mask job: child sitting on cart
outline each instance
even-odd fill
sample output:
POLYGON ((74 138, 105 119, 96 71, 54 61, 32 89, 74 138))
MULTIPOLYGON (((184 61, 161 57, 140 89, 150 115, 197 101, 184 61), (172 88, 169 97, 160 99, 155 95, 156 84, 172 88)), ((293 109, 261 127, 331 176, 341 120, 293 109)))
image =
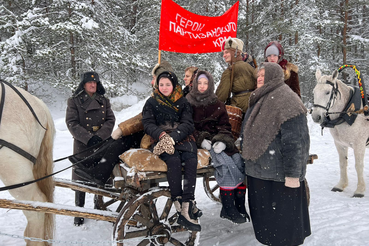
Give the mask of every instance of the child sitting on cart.
POLYGON ((193 136, 194 126, 192 115, 192 109, 189 103, 183 96, 181 87, 176 76, 173 72, 164 71, 158 75, 155 84, 155 88, 151 96, 145 103, 142 114, 142 119, 145 133, 152 137, 155 141, 153 149, 153 153, 159 156, 167 165, 167 178, 171 194, 171 198, 179 215, 177 223, 192 231, 201 231, 201 227, 197 220, 198 214, 193 214, 193 206, 194 206, 197 166, 197 147, 193 136), (184 170, 184 186, 182 190, 182 166, 184 170), (184 166, 181 165, 184 161, 184 166))
POLYGON ((235 144, 231 130, 231 126, 225 104, 218 99, 214 92, 214 80, 210 73, 203 71, 198 71, 193 82, 193 88, 186 97, 193 109, 193 116, 195 127, 194 135, 196 140, 197 146, 209 150, 212 158, 212 164, 215 169, 215 177, 220 189, 221 201, 223 206, 221 210, 220 217, 231 221, 238 224, 246 222, 246 219, 250 220, 245 207, 245 199, 246 187, 244 183, 245 177, 243 161, 235 144))

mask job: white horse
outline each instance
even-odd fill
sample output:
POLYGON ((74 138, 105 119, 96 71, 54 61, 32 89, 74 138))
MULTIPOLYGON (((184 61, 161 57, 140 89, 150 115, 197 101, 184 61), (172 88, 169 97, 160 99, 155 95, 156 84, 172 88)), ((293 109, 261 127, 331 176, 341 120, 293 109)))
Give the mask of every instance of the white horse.
POLYGON ((348 185, 347 167, 348 161, 348 147, 354 149, 355 163, 355 167, 358 179, 357 188, 354 193, 353 197, 363 197, 365 190, 365 183, 363 175, 364 160, 364 156, 366 148, 366 143, 369 137, 369 124, 368 117, 361 113, 357 113, 358 108, 362 109, 363 105, 360 95, 351 97, 354 92, 354 88, 346 85, 341 81, 337 79, 339 71, 335 70, 331 76, 323 75, 317 69, 316 74, 317 83, 314 89, 314 108, 312 114, 313 121, 322 125, 322 127, 330 127, 330 132, 334 139, 334 142, 339 155, 340 171, 340 180, 331 190, 342 192, 348 185), (354 109, 351 98, 358 100, 358 107, 354 109))
MULTIPOLYGON (((27 107, 26 103, 7 83, 0 80, 0 84, 4 87, 0 87, 0 96, 3 106, 3 110, 0 109, 0 140, 3 142, 0 150, 0 177, 5 186, 11 185, 28 181, 34 180, 52 173, 53 169, 53 143, 55 131, 54 124, 50 113, 46 105, 39 99, 20 88, 16 88, 31 106, 27 107), (24 155, 18 153, 5 144, 4 141, 12 144, 20 148, 33 157, 28 158, 24 155)), ((9 190, 10 194, 17 200, 25 200, 47 202, 53 202, 54 180, 50 177, 32 184, 9 190)), ((52 239, 54 230, 54 215, 46 213, 27 211, 23 211, 28 221, 26 228, 24 232, 24 236, 45 239, 52 239)), ((51 245, 46 242, 39 242, 26 240, 28 246, 38 246, 51 245)))

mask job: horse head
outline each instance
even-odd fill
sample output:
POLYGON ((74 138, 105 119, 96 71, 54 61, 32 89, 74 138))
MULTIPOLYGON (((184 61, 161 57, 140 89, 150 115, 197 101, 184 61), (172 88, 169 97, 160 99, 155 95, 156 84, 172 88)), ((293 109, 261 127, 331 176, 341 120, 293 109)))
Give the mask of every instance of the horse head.
POLYGON ((317 83, 313 91, 314 95, 314 107, 312 113, 312 118, 314 122, 321 124, 329 117, 333 118, 337 118, 337 115, 333 115, 329 116, 329 111, 335 110, 339 110, 342 106, 337 100, 341 98, 341 93, 339 89, 340 85, 338 78, 337 80, 338 75, 338 71, 336 70, 330 75, 322 75, 320 70, 318 68, 316 72, 316 77, 317 83))

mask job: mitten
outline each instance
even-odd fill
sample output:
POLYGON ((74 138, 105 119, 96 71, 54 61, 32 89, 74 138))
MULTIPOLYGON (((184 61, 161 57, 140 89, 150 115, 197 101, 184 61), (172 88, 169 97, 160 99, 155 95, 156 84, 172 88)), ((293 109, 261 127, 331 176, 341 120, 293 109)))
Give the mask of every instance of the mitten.
POLYGON ((204 139, 201 144, 201 146, 203 149, 210 150, 211 148, 211 141, 206 139, 204 139))
POLYGON ((285 186, 291 188, 298 188, 300 187, 300 183, 299 178, 285 177, 285 186))
POLYGON ((165 152, 171 155, 174 154, 175 149, 174 147, 175 143, 173 139, 167 134, 164 134, 160 139, 156 146, 154 147, 153 152, 156 155, 160 155, 165 152))
POLYGON ((93 136, 92 136, 89 140, 87 144, 87 147, 90 147, 95 145, 103 141, 99 136, 95 135, 93 136))
POLYGON ((111 136, 114 140, 116 140, 121 137, 123 132, 122 131, 119 126, 116 130, 114 130, 111 136))
POLYGON ((216 142, 213 144, 213 149, 215 153, 220 153, 224 150, 226 149, 226 144, 222 142, 218 142, 220 141, 216 142))

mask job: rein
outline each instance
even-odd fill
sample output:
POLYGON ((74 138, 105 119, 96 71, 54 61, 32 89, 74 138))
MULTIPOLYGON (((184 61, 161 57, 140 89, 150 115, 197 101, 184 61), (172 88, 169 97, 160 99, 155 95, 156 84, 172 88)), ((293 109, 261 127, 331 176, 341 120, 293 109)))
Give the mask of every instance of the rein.
MULTIPOLYGON (((92 156, 88 156, 82 159, 63 169, 48 175, 35 180, 28 181, 11 185, 2 187, 0 187, 0 192, 3 191, 19 188, 28 185, 39 181, 53 176, 66 170, 79 164, 83 162, 87 159, 91 157, 92 156)), ((96 148, 96 146, 92 146, 78 153, 65 157, 63 157, 59 159, 53 161, 53 163, 59 162, 63 160, 72 158, 78 155, 88 151, 92 149, 96 148)), ((113 142, 112 138, 109 138, 106 140, 102 142, 108 144, 107 148, 111 147, 110 146, 113 142)), ((102 143, 99 143, 100 147, 98 149, 104 146, 102 143)), ((97 152, 97 151, 98 150, 94 151, 97 152)))

